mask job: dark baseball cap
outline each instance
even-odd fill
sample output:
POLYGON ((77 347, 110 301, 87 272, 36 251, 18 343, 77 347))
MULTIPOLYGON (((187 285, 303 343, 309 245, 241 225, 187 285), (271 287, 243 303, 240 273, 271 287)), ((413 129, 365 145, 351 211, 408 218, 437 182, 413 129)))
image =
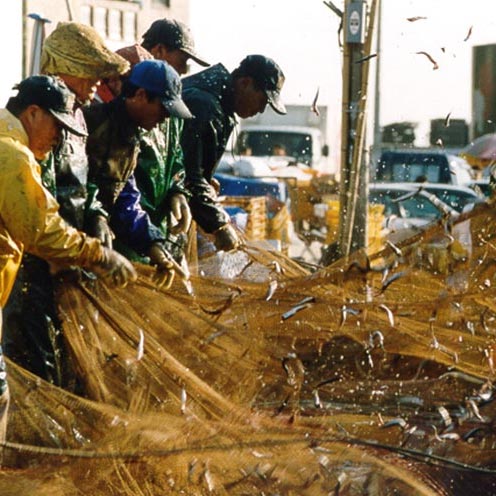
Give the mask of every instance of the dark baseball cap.
POLYGON ((196 52, 193 37, 190 29, 183 23, 176 20, 164 18, 154 21, 150 27, 143 36, 143 44, 146 48, 150 49, 157 44, 161 44, 172 49, 179 49, 184 52, 197 63, 205 67, 210 65, 209 63, 200 58, 196 52))
POLYGON ((182 85, 179 75, 170 65, 163 61, 154 59, 140 62, 133 67, 129 77, 129 82, 138 87, 143 88, 152 94, 160 98, 164 107, 168 110, 171 115, 185 119, 193 118, 191 113, 181 97, 182 85))
POLYGON ((257 85, 267 96, 268 102, 275 111, 280 114, 286 114, 286 109, 280 97, 280 92, 285 81, 285 77, 282 71, 275 61, 262 55, 250 55, 242 60, 237 70, 238 74, 242 76, 248 76, 253 78, 257 85))
POLYGON ((67 130, 79 136, 87 136, 87 132, 77 121, 74 116, 75 95, 72 93, 61 79, 52 76, 42 75, 37 75, 26 78, 13 88, 18 90, 18 94, 11 99, 18 104, 23 106, 36 105, 42 108, 48 112, 67 130))

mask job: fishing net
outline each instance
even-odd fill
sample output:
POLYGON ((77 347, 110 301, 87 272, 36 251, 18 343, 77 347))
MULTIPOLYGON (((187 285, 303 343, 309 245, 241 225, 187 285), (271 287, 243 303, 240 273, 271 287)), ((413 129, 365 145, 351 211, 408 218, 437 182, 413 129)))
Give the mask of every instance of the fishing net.
POLYGON ((496 233, 493 205, 483 205, 451 225, 443 222, 372 255, 360 252, 312 274, 285 256, 251 244, 233 254, 214 255, 200 260, 189 285, 177 280, 169 291, 156 290, 148 267, 140 266, 137 284, 117 290, 89 277, 64 282, 57 290, 67 352, 75 378, 73 393, 50 385, 9 361, 8 366, 12 401, 0 480, 1 495, 160 495, 164 494, 405 495, 463 495, 477 488, 486 494, 496 494, 493 382, 496 327, 495 279, 496 233))

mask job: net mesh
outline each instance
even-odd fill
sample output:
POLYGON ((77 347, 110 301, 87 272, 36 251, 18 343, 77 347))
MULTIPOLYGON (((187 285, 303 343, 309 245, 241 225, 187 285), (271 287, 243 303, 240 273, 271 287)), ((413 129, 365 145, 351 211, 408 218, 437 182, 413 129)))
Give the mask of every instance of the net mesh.
POLYGON ((361 253, 311 274, 283 255, 250 244, 240 252, 202 259, 189 287, 177 280, 169 291, 158 291, 151 282, 151 268, 140 266, 138 283, 117 290, 91 279, 66 281, 57 290, 68 356, 75 376, 75 394, 48 384, 10 361, 8 367, 12 399, 0 481, 0 494, 33 495, 285 494, 290 495, 345 494, 462 495, 476 485, 487 494, 495 494, 493 381, 495 372, 496 307, 494 289, 496 238, 493 205, 484 205, 461 218, 455 225, 440 224, 372 255, 361 253))

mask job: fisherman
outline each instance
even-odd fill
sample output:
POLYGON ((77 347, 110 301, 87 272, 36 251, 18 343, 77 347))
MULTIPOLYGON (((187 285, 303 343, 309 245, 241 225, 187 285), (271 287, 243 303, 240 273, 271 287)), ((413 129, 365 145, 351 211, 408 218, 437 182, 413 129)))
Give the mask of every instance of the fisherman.
MULTIPOLYGON (((191 214, 187 199, 188 193, 184 186, 184 162, 180 139, 184 121, 176 117, 171 117, 152 130, 142 134, 140 142, 140 153, 135 174, 138 187, 141 193, 141 204, 149 214, 154 224, 160 227, 166 237, 166 247, 178 263, 186 266, 184 250, 187 243, 187 235, 191 222, 191 214)), ((147 50, 158 60, 163 60, 173 67, 180 76, 187 73, 189 59, 206 68, 210 64, 197 54, 191 30, 183 23, 173 19, 164 18, 155 21, 143 35, 142 48, 147 50)))
MULTIPOLYGON (((18 94, 9 99, 6 109, 0 109, 0 199, 0 242, 2 255, 0 265, 0 308, 4 307, 14 282, 24 250, 59 266, 80 266, 88 268, 105 277, 111 278, 116 285, 125 286, 127 282, 135 280, 137 276, 132 264, 119 254, 103 246, 98 239, 91 238, 67 224, 59 215, 57 201, 42 184, 39 164, 59 141, 63 130, 83 137, 86 131, 73 116, 74 97, 62 81, 50 76, 32 76, 18 84, 18 94)), ((0 350, 0 440, 5 441, 7 413, 9 398, 4 361, 0 350)))
POLYGON ((148 215, 140 206, 140 198, 133 175, 135 170, 139 151, 139 137, 142 129, 149 131, 170 116, 188 119, 193 117, 181 98, 182 85, 178 74, 174 69, 164 62, 156 60, 145 60, 134 66, 128 78, 123 83, 121 95, 109 103, 92 105, 84 110, 89 132, 87 152, 89 158, 90 176, 99 189, 98 197, 110 215, 110 224, 117 238, 140 255, 148 256, 151 263, 157 267, 155 279, 159 286, 170 287, 175 272, 180 269, 164 246, 165 237, 161 231, 153 225, 148 215))
POLYGON ((118 74, 102 79, 99 85, 93 102, 98 103, 107 103, 120 95, 122 88, 123 81, 128 77, 131 69, 136 64, 145 60, 150 60, 154 58, 148 51, 138 44, 134 44, 116 50, 115 53, 127 60, 130 65, 129 70, 123 74, 118 74))
POLYGON ((284 76, 279 66, 271 59, 262 55, 248 55, 240 64, 231 74, 221 63, 183 79, 183 99, 196 118, 185 122, 181 140, 186 174, 186 184, 191 196, 189 203, 194 219, 203 230, 214 235, 216 249, 228 251, 236 249, 240 243, 239 235, 231 224, 229 215, 216 201, 217 193, 212 183, 214 173, 236 122, 235 114, 242 118, 250 117, 263 112, 268 102, 278 114, 286 114, 286 109, 280 98, 280 92, 284 83, 284 76))
MULTIPOLYGON (((68 387, 73 378, 65 369, 66 365, 59 357, 64 356, 61 325, 55 305, 53 283, 48 264, 36 256, 25 254, 14 288, 4 313, 5 321, 4 343, 6 355, 21 365, 42 378, 60 386, 68 387)), ((100 35, 90 26, 73 22, 60 22, 44 43, 41 58, 41 72, 58 77, 66 83, 73 95, 74 117, 81 128, 86 129, 81 107, 92 99, 100 78, 107 77, 124 72, 128 69, 128 63, 106 47, 100 35)), ((43 183, 57 200, 60 206, 59 213, 70 225, 100 239, 106 246, 111 247, 113 237, 107 222, 107 214, 96 199, 96 188, 87 182, 88 166, 85 148, 87 135, 76 135, 63 130, 61 139, 54 151, 41 165, 43 183)))

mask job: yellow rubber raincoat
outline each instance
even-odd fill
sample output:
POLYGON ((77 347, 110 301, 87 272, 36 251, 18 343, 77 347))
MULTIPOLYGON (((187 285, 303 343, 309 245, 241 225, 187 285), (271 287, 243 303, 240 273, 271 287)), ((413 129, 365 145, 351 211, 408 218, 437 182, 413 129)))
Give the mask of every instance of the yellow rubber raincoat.
POLYGON ((28 147, 28 137, 20 121, 6 109, 0 109, 0 309, 6 303, 21 261, 23 250, 58 264, 88 266, 102 259, 103 252, 100 242, 87 236, 66 224, 58 213, 58 203, 42 185, 39 166, 34 156, 28 147))

